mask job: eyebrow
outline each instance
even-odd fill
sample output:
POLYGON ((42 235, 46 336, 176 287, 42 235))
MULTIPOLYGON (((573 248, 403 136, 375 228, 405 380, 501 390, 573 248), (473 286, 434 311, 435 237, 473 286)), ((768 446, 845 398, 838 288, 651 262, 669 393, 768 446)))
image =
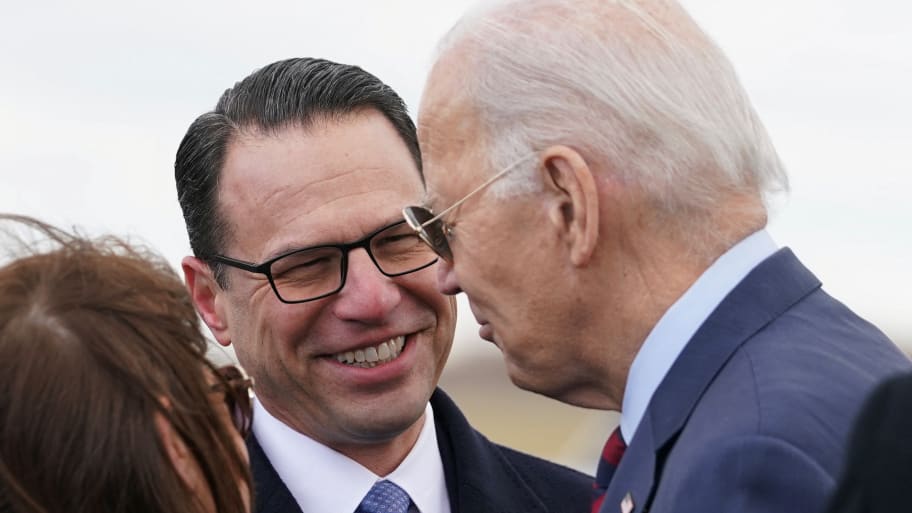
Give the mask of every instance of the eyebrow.
POLYGON ((319 246, 320 244, 304 246, 288 243, 281 246, 276 250, 269 253, 263 258, 259 262, 265 262, 284 255, 303 249, 306 249, 310 247, 319 246))
POLYGON ((297 243, 285 243, 278 247, 278 249, 270 252, 259 262, 265 262, 284 255, 297 251, 311 248, 327 246, 334 246, 348 244, 356 240, 360 240, 368 234, 373 233, 380 229, 391 225, 402 220, 400 216, 389 216, 384 222, 376 224, 373 228, 367 230, 361 235, 353 239, 345 241, 338 241, 340 240, 319 242, 305 245, 301 245, 297 243))

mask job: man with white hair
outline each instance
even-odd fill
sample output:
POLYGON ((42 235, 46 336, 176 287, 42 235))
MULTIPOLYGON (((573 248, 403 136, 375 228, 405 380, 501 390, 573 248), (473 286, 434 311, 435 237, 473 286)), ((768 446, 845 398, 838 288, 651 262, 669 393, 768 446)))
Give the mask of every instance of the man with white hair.
POLYGON ((602 453, 593 500, 593 512, 816 511, 825 503, 840 469, 848 427, 868 391, 882 378, 910 367, 909 361, 886 336, 830 296, 788 248, 778 248, 766 231, 768 196, 787 189, 787 177, 766 132, 725 56, 676 2, 656 0, 525 0, 498 3, 463 18, 445 39, 429 77, 418 117, 427 193, 426 204, 404 209, 407 221, 438 254, 438 287, 447 294, 467 293, 482 336, 501 348, 511 380, 518 386, 577 406, 621 411, 621 422, 602 453))

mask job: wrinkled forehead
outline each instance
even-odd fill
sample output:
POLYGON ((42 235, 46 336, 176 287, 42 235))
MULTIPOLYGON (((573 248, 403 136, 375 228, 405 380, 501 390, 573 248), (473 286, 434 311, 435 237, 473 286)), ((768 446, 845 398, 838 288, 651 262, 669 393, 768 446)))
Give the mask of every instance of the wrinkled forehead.
POLYGON ((483 154, 480 150, 484 143, 472 137, 467 138, 456 135, 451 135, 447 133, 433 139, 435 151, 429 152, 428 156, 423 156, 423 172, 425 183, 425 191, 423 197, 423 204, 437 208, 448 205, 464 194, 463 190, 468 190, 471 184, 480 181, 485 167, 484 160, 479 156, 483 154))
POLYGON ((237 139, 229 148, 220 183, 220 206, 233 228, 235 249, 245 253, 244 258, 260 258, 285 248, 356 239, 396 218, 401 207, 423 197, 420 176, 411 154, 391 124, 379 114, 370 115, 307 130, 296 127, 270 134, 237 139))
POLYGON ((419 111, 418 122, 418 136, 422 151, 423 169, 429 201, 434 202, 441 196, 451 196, 482 175, 486 165, 484 160, 485 136, 477 115, 461 85, 463 81, 458 75, 459 69, 449 65, 447 60, 437 64, 428 81, 419 111))

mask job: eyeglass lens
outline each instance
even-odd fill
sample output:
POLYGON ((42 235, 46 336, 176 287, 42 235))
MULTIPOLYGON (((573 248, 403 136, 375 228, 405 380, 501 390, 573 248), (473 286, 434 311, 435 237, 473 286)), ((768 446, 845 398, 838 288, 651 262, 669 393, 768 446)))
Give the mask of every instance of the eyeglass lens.
POLYGON ((423 241, 438 255, 448 261, 452 261, 452 254, 446 237, 443 220, 438 219, 426 225, 425 223, 434 218, 433 212, 423 207, 406 207, 403 211, 404 216, 412 229, 416 231, 423 241))
MULTIPOLYGON (((327 295, 338 291, 343 284, 345 270, 343 268, 346 250, 338 247, 322 247, 302 250, 288 255, 272 263, 270 270, 275 288, 281 298, 286 301, 302 301, 327 295)), ((371 236, 367 245, 370 256, 377 267, 387 276, 394 276, 411 272, 431 264, 437 256, 424 245, 412 229, 400 222, 371 236)))

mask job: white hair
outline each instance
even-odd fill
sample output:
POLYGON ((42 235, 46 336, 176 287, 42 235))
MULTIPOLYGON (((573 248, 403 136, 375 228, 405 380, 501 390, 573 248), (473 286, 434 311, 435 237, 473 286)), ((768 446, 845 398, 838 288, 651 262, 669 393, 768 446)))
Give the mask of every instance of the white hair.
MULTIPOLYGON (((438 57, 458 49, 468 68, 462 73, 464 100, 470 105, 484 132, 490 167, 498 170, 532 152, 558 143, 574 147, 590 162, 616 180, 642 189, 667 215, 692 219, 710 211, 731 191, 765 196, 788 189, 786 173, 730 62, 676 2, 660 0, 509 0, 487 5, 465 16, 439 44, 438 57)), ((524 172, 514 171, 494 186, 500 195, 508 195, 540 189, 529 162, 524 172)))

